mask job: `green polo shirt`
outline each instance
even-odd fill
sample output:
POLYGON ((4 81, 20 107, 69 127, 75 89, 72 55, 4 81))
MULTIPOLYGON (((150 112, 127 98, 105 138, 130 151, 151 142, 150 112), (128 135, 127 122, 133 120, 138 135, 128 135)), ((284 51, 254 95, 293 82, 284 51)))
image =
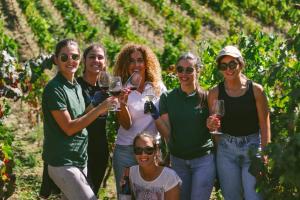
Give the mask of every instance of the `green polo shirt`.
POLYGON ((84 99, 82 95, 82 91, 80 85, 76 82, 73 84, 68 81, 59 73, 46 85, 43 93, 42 104, 42 108, 44 116, 44 134, 43 159, 45 162, 53 166, 75 166, 81 168, 86 167, 87 155, 87 146, 88 138, 86 128, 71 136, 67 136, 54 119, 51 113, 52 110, 67 110, 73 120, 79 117, 84 113, 85 107, 84 99))
POLYGON ((207 106, 203 108, 197 107, 199 103, 199 97, 196 91, 193 95, 188 95, 181 90, 180 88, 176 88, 171 91, 166 92, 161 95, 160 100, 160 115, 167 113, 169 118, 171 129, 170 139, 168 144, 171 154, 175 156, 183 159, 188 160, 203 156, 210 153, 212 149, 213 145, 209 131, 206 126, 206 120, 209 114, 207 106))

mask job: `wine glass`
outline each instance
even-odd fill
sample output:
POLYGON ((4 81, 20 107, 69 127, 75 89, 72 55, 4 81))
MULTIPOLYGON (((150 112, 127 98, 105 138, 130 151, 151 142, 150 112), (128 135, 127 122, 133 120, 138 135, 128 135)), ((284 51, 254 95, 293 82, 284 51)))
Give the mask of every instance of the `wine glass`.
POLYGON ((101 90, 107 91, 109 88, 109 84, 110 76, 108 72, 104 71, 100 71, 98 79, 98 84, 101 90))
MULTIPOLYGON (((121 77, 119 76, 111 76, 109 80, 109 92, 111 95, 116 97, 120 95, 122 88, 122 84, 121 77)), ((119 106, 119 102, 118 104, 112 106, 109 110, 112 111, 120 111, 118 110, 119 106)))
POLYGON ((132 75, 129 77, 124 86, 126 87, 124 88, 128 88, 133 91, 134 90, 138 89, 140 85, 142 78, 139 72, 140 71, 134 71, 132 75))
MULTIPOLYGON (((213 104, 212 111, 213 115, 220 120, 221 120, 221 119, 225 114, 225 109, 224 100, 215 100, 213 104)), ((224 134, 218 129, 215 130, 209 133, 214 134, 224 134)))
POLYGON ((145 88, 145 91, 144 89, 142 100, 143 102, 152 101, 152 102, 155 101, 156 97, 155 92, 153 87, 147 87, 149 88, 145 88))

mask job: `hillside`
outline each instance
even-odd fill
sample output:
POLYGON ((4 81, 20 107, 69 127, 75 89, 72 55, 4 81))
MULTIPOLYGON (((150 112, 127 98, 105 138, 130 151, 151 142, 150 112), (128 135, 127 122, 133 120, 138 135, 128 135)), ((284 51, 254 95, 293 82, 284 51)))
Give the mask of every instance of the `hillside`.
POLYGON ((300 16, 295 7, 296 1, 223 1, 218 0, 208 1, 181 0, 60 0, 1 0, 0 7, 2 18, 4 22, 4 33, 14 39, 19 45, 19 53, 21 61, 34 57, 43 52, 52 53, 56 40, 67 37, 75 37, 83 46, 92 41, 101 42, 107 47, 111 59, 121 46, 128 42, 144 43, 150 46, 161 56, 170 44, 175 52, 177 47, 180 51, 190 49, 197 52, 201 41, 225 39, 230 33, 240 31, 250 34, 256 30, 277 34, 284 37, 292 23, 296 23, 300 16), (259 2, 259 7, 255 3, 259 2), (296 13, 288 15, 292 12, 296 13))

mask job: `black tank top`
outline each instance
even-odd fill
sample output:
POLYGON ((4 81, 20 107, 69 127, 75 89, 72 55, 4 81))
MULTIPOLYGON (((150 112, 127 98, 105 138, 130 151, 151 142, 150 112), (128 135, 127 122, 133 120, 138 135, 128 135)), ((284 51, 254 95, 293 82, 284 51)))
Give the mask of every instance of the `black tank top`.
POLYGON ((234 136, 246 136, 255 133, 259 132, 259 125, 256 104, 256 102, 253 91, 253 86, 252 81, 248 80, 247 83, 247 90, 245 94, 241 96, 237 97, 231 97, 225 92, 224 82, 219 83, 218 87, 219 93, 218 99, 223 99, 225 106, 225 114, 223 118, 222 116, 221 122, 221 126, 222 132, 234 136))

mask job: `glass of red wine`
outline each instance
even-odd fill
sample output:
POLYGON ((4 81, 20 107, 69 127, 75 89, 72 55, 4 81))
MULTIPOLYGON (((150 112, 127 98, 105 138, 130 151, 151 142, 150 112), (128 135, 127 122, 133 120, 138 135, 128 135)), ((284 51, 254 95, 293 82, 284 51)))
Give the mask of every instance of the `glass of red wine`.
POLYGON ((98 79, 98 84, 101 90, 105 91, 106 92, 108 91, 109 87, 110 74, 108 72, 104 71, 100 71, 98 79))
POLYGON ((130 77, 129 77, 124 86, 126 88, 128 88, 133 91, 139 88, 142 78, 139 72, 140 71, 134 71, 130 77))
MULTIPOLYGON (((220 120, 221 120, 221 119, 225 114, 225 109, 224 100, 215 100, 212 108, 213 115, 220 120)), ((210 132, 212 134, 223 134, 220 129, 220 128, 210 132)))
MULTIPOLYGON (((119 76, 111 76, 109 80, 109 93, 113 96, 118 97, 120 95, 122 88, 122 84, 121 77, 119 76)), ((119 102, 118 104, 115 104, 108 110, 113 111, 119 111, 119 102)))

